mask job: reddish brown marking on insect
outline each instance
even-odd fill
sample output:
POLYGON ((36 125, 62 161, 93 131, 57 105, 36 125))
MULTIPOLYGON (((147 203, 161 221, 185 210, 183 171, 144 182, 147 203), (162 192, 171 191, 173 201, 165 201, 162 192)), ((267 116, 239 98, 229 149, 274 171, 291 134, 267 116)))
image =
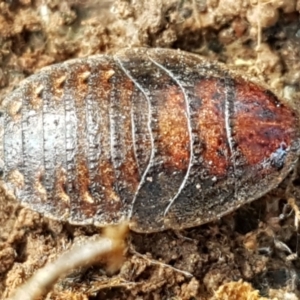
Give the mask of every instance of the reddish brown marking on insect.
POLYGON ((112 161, 111 155, 110 140, 109 141, 110 134, 109 105, 110 107, 109 98, 112 86, 109 80, 113 75, 114 71, 108 66, 104 65, 100 72, 99 81, 99 88, 97 91, 97 96, 96 100, 99 104, 100 117, 101 115, 99 127, 101 131, 101 155, 98 162, 97 174, 94 180, 102 190, 102 193, 100 201, 101 203, 101 211, 105 212, 107 211, 110 213, 117 213, 121 206, 121 202, 119 197, 114 188, 115 179, 114 168, 112 161))
POLYGON ((128 187, 130 187, 131 192, 134 193, 138 186, 140 181, 138 167, 134 152, 133 145, 132 126, 133 126, 131 118, 132 110, 132 93, 134 86, 133 82, 129 78, 125 77, 123 81, 121 82, 120 87, 120 104, 121 114, 124 119, 123 122, 124 130, 124 143, 125 145, 124 150, 125 154, 125 158, 123 162, 120 167, 122 174, 126 174, 125 176, 123 175, 128 183, 128 187))
MULTIPOLYGON (((77 141, 76 170, 76 178, 74 183, 79 197, 81 210, 87 217, 91 217, 96 213, 96 208, 93 204, 94 202, 89 192, 90 181, 88 167, 88 162, 86 154, 86 145, 87 141, 78 133, 77 141)), ((74 94, 75 105, 78 112, 76 113, 77 117, 77 132, 84 132, 86 129, 86 107, 85 98, 87 94, 89 89, 88 85, 86 81, 90 73, 89 66, 86 64, 81 64, 77 70, 77 76, 72 76, 72 80, 74 80, 74 86, 76 86, 76 94, 74 94)))
POLYGON ((217 79, 204 79, 196 83, 195 92, 201 100, 201 104, 198 109, 199 131, 200 140, 204 145, 202 154, 206 167, 212 175, 221 176, 225 176, 229 165, 229 158, 230 154, 227 139, 225 124, 224 104, 225 100, 224 98, 226 93, 225 87, 221 86, 217 79))
POLYGON ((285 143, 287 147, 291 144, 293 137, 291 134, 290 129, 294 127, 297 122, 293 111, 277 100, 275 96, 258 86, 240 79, 236 84, 235 119, 234 123, 236 128, 235 137, 238 146, 250 165, 257 164, 267 158, 279 148, 282 143, 285 143))
POLYGON ((158 118, 160 134, 160 147, 164 157, 166 158, 165 166, 166 168, 183 170, 187 169, 190 156, 190 140, 187 123, 187 117, 185 100, 183 94, 177 86, 172 86, 162 92, 165 99, 163 109, 159 113, 159 118, 158 118))
POLYGON ((88 190, 90 185, 89 170, 88 170, 86 161, 85 160, 83 161, 78 161, 77 164, 77 172, 79 187, 80 188, 79 191, 81 198, 84 202, 90 203, 94 203, 94 202, 88 190))
POLYGON ((67 181, 66 170, 61 167, 57 167, 55 174, 55 178, 56 178, 55 182, 55 186, 54 190, 55 194, 54 193, 54 198, 58 204, 60 201, 60 205, 64 205, 65 208, 69 208, 70 206, 70 198, 67 194, 65 188, 67 181))
POLYGON ((109 162, 105 162, 103 161, 101 165, 101 173, 102 181, 101 181, 104 191, 104 199, 101 200, 105 201, 105 212, 107 212, 111 213, 118 212, 120 209, 122 204, 119 196, 115 191, 113 187, 113 185, 115 181, 114 174, 111 163, 109 162))
POLYGON ((102 82, 106 84, 109 84, 109 81, 111 78, 115 73, 115 71, 113 69, 109 68, 108 69, 104 70, 106 69, 103 70, 102 78, 102 82))

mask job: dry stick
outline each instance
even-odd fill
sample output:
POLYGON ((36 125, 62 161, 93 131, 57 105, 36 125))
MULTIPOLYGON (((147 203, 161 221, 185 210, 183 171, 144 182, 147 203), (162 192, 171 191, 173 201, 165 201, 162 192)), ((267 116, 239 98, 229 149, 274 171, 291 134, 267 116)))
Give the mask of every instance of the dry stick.
POLYGON ((83 244, 74 246, 74 247, 62 255, 55 261, 47 265, 43 268, 37 271, 24 285, 19 288, 11 299, 12 300, 33 300, 47 293, 53 286, 58 279, 63 275, 78 267, 87 266, 92 264, 99 260, 103 256, 114 251, 119 248, 120 243, 112 238, 104 237, 106 238, 101 238, 91 241, 87 241, 83 244))
POLYGON ((182 270, 181 270, 170 265, 156 260, 153 260, 149 258, 145 255, 139 253, 131 249, 132 252, 137 256, 142 258, 151 264, 156 265, 158 265, 162 267, 172 269, 174 271, 182 274, 188 278, 192 278, 194 275, 186 271, 182 270))
POLYGON ((120 268, 123 261, 123 255, 127 248, 125 240, 129 230, 128 223, 126 221, 116 226, 109 226, 104 229, 102 237, 91 240, 84 241, 84 243, 75 245, 68 251, 63 254, 55 261, 46 265, 45 267, 37 271, 25 284, 18 288, 11 300, 34 300, 50 291, 54 284, 60 277, 76 268, 89 266, 98 261, 106 255, 110 253, 110 258, 106 256, 106 261, 110 264, 109 269, 113 272, 120 268))

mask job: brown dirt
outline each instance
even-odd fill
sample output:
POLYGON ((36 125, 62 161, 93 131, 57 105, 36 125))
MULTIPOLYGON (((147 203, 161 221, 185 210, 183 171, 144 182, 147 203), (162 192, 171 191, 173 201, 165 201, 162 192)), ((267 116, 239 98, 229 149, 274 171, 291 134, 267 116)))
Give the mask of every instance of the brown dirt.
MULTIPOLYGON (((44 66, 74 57, 80 57, 98 53, 111 53, 125 47, 143 46, 177 48, 200 54, 246 71, 266 82, 281 96, 299 106, 300 84, 300 2, 295 0, 284 1, 276 0, 145 0, 141 1, 127 0, 45 0, 1 0, 0 5, 0 93, 1 99, 23 79, 44 66)), ((292 182, 290 193, 300 199, 298 171, 293 178, 289 178, 277 190, 215 223, 177 233, 171 231, 146 235, 131 233, 130 238, 133 250, 128 251, 125 261, 120 271, 113 275, 106 275, 105 267, 100 265, 75 271, 58 282, 46 299, 242 299, 259 299, 259 295, 250 288, 259 289, 260 295, 272 299, 297 299, 299 295, 299 280, 300 262, 298 258, 293 259, 286 246, 295 254, 298 250, 298 237, 293 214, 281 221, 279 217, 286 202, 285 187, 292 182), (176 269, 190 272, 194 276, 190 278, 176 269)), ((1 193, 0 199, 0 298, 5 299, 22 283, 46 263, 54 260, 76 240, 98 233, 98 229, 76 227, 49 220, 30 210, 21 208, 1 193)))

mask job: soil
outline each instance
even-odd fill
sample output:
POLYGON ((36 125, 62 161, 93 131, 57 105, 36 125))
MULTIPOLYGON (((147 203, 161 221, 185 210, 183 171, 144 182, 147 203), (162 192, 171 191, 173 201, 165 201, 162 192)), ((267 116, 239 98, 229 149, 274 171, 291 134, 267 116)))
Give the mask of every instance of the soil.
MULTIPOLYGON (((226 64, 230 67, 244 71, 265 82, 279 95, 298 108, 300 91, 300 0, 111 0, 5 0, 1 0, 0 8, 0 99, 17 86, 21 80, 45 66, 72 58, 101 53, 113 53, 124 47, 162 47, 186 50, 226 64)), ((112 274, 107 272, 106 264, 98 264, 88 268, 82 268, 62 277, 45 299, 265 299, 298 299, 300 294, 299 287, 300 261, 297 256, 299 239, 294 213, 288 214, 291 208, 286 206, 288 196, 300 200, 300 183, 299 170, 295 170, 278 189, 216 222, 179 232, 169 231, 147 235, 130 233, 128 250, 121 268, 112 274), (188 276, 184 271, 193 275, 188 276)), ((69 248, 76 240, 84 240, 100 232, 97 228, 73 226, 45 218, 37 213, 24 208, 1 193, 0 202, 0 299, 7 299, 17 287, 48 262, 53 261, 69 248)))

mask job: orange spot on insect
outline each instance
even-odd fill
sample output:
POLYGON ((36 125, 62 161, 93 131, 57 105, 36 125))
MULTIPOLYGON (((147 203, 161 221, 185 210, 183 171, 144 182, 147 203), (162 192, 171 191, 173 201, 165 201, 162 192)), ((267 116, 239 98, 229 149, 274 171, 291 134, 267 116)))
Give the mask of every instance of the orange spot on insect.
POLYGON ((225 101, 225 87, 219 84, 219 80, 213 78, 211 79, 204 79, 198 82, 195 87, 195 91, 199 98, 200 98, 201 104, 198 109, 199 134, 201 141, 203 144, 203 150, 202 154, 204 162, 210 174, 218 176, 225 176, 230 163, 229 159, 230 155, 227 139, 225 124, 225 115, 224 111, 225 107, 224 103, 225 101))
POLYGON ((160 142, 162 148, 161 151, 164 152, 167 159, 165 166, 171 168, 182 170, 187 169, 189 163, 190 153, 190 138, 187 124, 188 124, 185 100, 183 95, 177 86, 173 86, 163 91, 166 97, 163 109, 159 113, 159 125, 161 141, 160 142))

